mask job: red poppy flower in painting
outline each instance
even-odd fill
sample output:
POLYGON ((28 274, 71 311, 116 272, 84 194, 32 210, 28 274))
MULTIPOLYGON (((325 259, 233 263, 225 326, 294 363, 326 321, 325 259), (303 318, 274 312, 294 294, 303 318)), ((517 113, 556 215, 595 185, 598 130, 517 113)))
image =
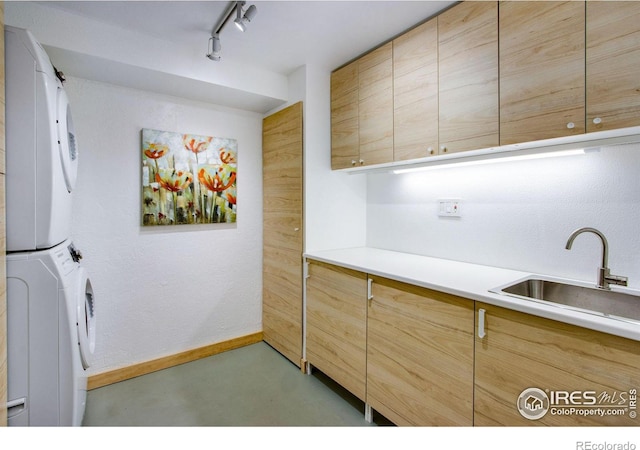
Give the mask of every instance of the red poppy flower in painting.
POLYGON ((219 151, 219 156, 221 161, 225 164, 234 164, 237 162, 235 153, 230 150, 226 148, 220 148, 219 151))
POLYGON ((236 205, 237 203, 236 194, 235 189, 228 189, 224 194, 224 196, 231 205, 236 205))
POLYGON ((169 149, 167 145, 160 144, 156 143, 150 143, 146 149, 144 149, 144 153, 146 157, 156 160, 162 157, 166 154, 169 149))
POLYGON ((185 149, 192 152, 197 156, 197 154, 206 151, 212 139, 212 137, 199 136, 186 134, 183 137, 183 142, 185 149))
POLYGON ((218 166, 214 165, 201 166, 201 167, 198 173, 198 179, 202 185, 203 185, 209 190, 213 192, 221 192, 229 188, 236 180, 236 169, 227 165, 218 166))
POLYGON ((161 187, 171 192, 177 192, 186 189, 193 180, 192 173, 181 171, 177 171, 173 169, 160 169, 159 173, 157 173, 155 178, 161 187))

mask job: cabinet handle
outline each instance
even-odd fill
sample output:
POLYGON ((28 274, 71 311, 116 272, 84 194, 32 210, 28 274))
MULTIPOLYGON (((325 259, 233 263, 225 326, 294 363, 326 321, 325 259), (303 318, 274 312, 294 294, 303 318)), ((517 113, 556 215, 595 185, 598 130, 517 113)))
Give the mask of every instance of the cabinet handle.
POLYGON ((432 155, 434 154, 434 150, 433 147, 428 147, 427 150, 428 154, 432 155))
POLYGON ((443 146, 440 147, 440 150, 445 153, 448 151, 447 147, 443 145, 443 146))
POLYGON ((479 309, 478 312, 478 336, 481 340, 482 339, 486 336, 485 325, 485 309, 479 309))
POLYGON ((601 123, 602 121, 603 120, 599 117, 597 117, 593 119, 593 123, 597 125, 601 123))
POLYGON ((352 166, 355 166, 356 165, 356 161, 354 160, 352 160, 351 163, 352 166))
POLYGON ((373 279, 372 278, 368 278, 367 283, 367 300, 371 300, 373 299, 372 288, 373 279))
POLYGON ((568 124, 567 122, 567 127, 568 129, 572 129, 575 128, 575 124, 573 122, 569 122, 568 124))
POLYGON ((364 165, 364 162, 366 162, 362 159, 359 160, 360 165, 364 165))

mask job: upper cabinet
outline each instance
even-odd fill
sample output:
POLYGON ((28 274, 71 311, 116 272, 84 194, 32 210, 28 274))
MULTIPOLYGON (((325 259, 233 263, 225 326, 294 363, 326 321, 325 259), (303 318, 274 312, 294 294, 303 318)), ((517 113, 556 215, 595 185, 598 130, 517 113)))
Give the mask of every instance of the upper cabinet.
POLYGON ((640 125, 640 78, 638 71, 640 64, 640 1, 621 1, 617 2, 586 2, 586 68, 587 132, 615 129, 640 125))
POLYGON ((356 61, 332 73, 331 80, 331 131, 332 151, 331 164, 333 169, 340 169, 355 166, 359 157, 358 90, 358 62, 356 61))
POLYGON ((439 153, 450 153, 499 146, 498 79, 498 6, 496 2, 464 2, 446 11, 437 17, 438 27, 439 115, 439 153))
POLYGON ((389 43, 332 73, 331 82, 332 162, 332 169, 338 169, 389 162, 393 160, 393 85, 392 44, 389 43))
POLYGON ((579 134, 585 132, 585 2, 534 2, 506 1, 499 4, 500 62, 500 144, 504 145, 579 134))
POLYGON ((393 80, 394 160, 404 160, 423 157, 437 154, 438 138, 438 35, 437 20, 433 19, 411 30, 393 41, 393 80))
POLYGON ((410 160, 458 152, 484 149, 555 138, 577 136, 592 132, 640 126, 640 78, 637 74, 640 63, 640 2, 636 1, 517 1, 485 2, 463 1, 332 74, 332 165, 334 169, 410 160))
POLYGON ((378 164, 393 161, 393 78, 392 55, 392 44, 388 43, 361 58, 359 62, 359 156, 358 165, 364 165, 378 164))

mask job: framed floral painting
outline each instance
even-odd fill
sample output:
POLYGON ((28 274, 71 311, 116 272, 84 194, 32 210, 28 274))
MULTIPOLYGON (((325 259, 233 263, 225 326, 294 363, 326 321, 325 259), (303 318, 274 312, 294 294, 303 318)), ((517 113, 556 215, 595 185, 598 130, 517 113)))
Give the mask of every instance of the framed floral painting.
POLYGON ((201 224, 210 223, 236 223, 237 142, 235 139, 196 135, 148 129, 142 129, 142 226, 201 224))

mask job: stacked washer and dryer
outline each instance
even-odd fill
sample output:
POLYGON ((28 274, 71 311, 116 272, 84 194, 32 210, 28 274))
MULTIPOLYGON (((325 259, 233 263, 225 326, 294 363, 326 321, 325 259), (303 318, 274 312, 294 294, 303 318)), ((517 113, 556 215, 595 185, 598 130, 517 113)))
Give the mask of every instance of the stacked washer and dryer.
POLYGON ((6 114, 6 234, 7 256, 8 425, 13 426, 80 426, 85 412, 87 381, 86 370, 90 365, 95 343, 95 322, 93 290, 85 269, 80 264, 81 255, 70 240, 72 195, 76 179, 78 156, 74 129, 62 75, 53 66, 44 50, 28 30, 5 26, 6 114))

